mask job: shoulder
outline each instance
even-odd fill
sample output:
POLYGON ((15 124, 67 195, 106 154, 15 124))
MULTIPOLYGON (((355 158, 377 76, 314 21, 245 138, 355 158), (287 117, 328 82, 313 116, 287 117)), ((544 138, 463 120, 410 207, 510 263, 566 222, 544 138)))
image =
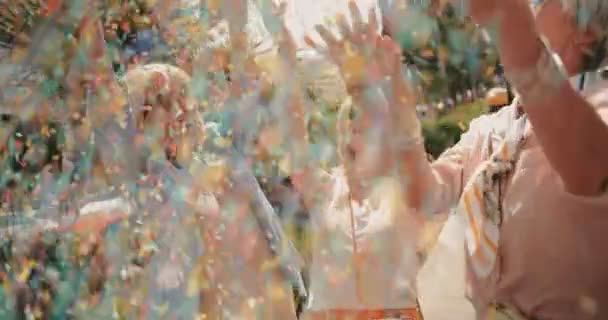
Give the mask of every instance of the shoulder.
POLYGON ((487 136, 493 133, 500 135, 504 135, 514 122, 516 109, 515 103, 503 108, 495 113, 489 114, 485 114, 471 121, 468 130, 461 136, 460 145, 474 145, 476 142, 478 137, 482 136, 487 136))

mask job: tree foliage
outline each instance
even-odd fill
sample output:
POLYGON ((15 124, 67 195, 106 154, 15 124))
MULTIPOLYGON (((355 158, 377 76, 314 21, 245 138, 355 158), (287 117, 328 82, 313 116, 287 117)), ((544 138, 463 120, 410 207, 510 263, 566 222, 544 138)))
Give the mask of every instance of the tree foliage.
POLYGON ((468 18, 459 17, 452 6, 448 5, 438 15, 430 15, 428 11, 421 8, 409 6, 403 14, 406 20, 413 21, 411 26, 407 23, 399 25, 395 32, 395 36, 403 48, 406 61, 413 65, 418 71, 421 89, 425 93, 427 101, 434 101, 446 97, 454 98, 457 94, 476 87, 480 84, 487 84, 493 80, 498 59, 497 51, 483 30, 478 27, 468 18))

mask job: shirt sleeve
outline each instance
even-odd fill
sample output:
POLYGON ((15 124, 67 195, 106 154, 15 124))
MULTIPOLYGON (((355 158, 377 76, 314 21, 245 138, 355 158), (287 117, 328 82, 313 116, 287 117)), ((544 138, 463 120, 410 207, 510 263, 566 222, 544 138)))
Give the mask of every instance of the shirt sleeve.
POLYGON ((494 114, 484 115, 472 121, 468 129, 462 136, 458 143, 444 152, 436 161, 429 163, 423 148, 421 145, 414 149, 403 153, 401 172, 405 182, 408 205, 426 214, 444 213, 457 204, 472 167, 484 158, 483 147, 486 138, 493 133, 504 134, 511 123, 514 107, 509 106, 494 114))
POLYGON ((428 162, 423 147, 419 146, 414 150, 407 151, 401 164, 405 185, 408 205, 416 210, 425 214, 433 214, 445 212, 457 203, 459 197, 462 189, 464 169, 469 153, 470 149, 464 146, 458 144, 447 150, 439 159, 432 163, 428 162))

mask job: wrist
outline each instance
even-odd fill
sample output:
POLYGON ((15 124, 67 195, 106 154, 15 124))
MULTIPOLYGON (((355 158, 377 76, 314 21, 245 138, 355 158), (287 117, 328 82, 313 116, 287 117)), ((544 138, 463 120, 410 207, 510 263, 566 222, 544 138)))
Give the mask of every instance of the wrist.
POLYGON ((537 41, 541 49, 534 63, 527 67, 511 67, 505 70, 505 74, 522 98, 524 104, 534 104, 541 103, 548 98, 556 95, 563 85, 568 83, 568 74, 559 56, 551 50, 543 38, 539 37, 537 41))
POLYGON ((393 149, 398 152, 411 151, 409 150, 417 149, 424 145, 424 139, 419 135, 415 136, 399 136, 393 140, 393 149))
POLYGON ((387 111, 388 105, 386 98, 383 91, 381 87, 377 85, 367 84, 363 84, 355 91, 349 92, 350 97, 355 105, 362 107, 362 111, 366 112, 370 115, 377 115, 382 114, 387 111))
POLYGON ((415 110, 415 106, 408 106, 407 108, 403 108, 392 114, 391 119, 392 131, 394 136, 398 136, 407 137, 407 139, 422 139, 422 132, 421 123, 415 110))

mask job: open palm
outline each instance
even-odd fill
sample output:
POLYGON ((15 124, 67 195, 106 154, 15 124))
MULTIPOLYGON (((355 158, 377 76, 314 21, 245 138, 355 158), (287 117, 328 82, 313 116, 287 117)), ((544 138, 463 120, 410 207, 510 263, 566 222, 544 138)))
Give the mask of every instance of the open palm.
MULTIPOLYGON (((385 92, 390 105, 395 106, 403 105, 404 100, 410 100, 413 94, 410 85, 401 73, 401 51, 399 45, 388 36, 383 36, 379 33, 376 15, 373 9, 369 11, 367 23, 363 21, 362 15, 356 4, 352 2, 348 5, 353 22, 351 27, 344 17, 337 19, 337 23, 341 36, 341 40, 334 36, 326 26, 318 25, 316 29, 323 40, 327 45, 327 50, 330 57, 338 66, 351 94, 359 90, 375 85, 381 86, 383 81, 388 81, 391 92, 385 92)), ((319 50, 320 46, 310 39, 306 40, 313 46, 319 50)))

